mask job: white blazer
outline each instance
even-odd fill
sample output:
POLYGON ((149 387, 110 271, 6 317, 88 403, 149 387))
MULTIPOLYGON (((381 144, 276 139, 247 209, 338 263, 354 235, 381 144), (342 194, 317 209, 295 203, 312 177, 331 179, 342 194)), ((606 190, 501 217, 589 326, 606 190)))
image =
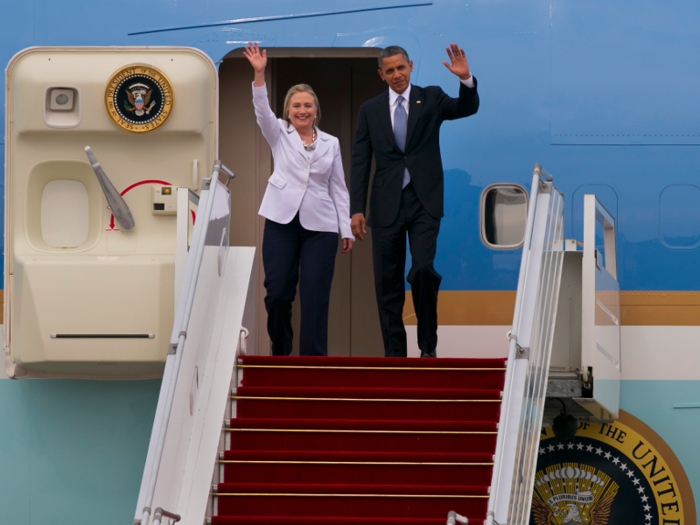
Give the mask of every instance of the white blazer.
POLYGON ((315 150, 306 151, 295 128, 282 119, 278 119, 270 109, 266 87, 253 87, 253 100, 257 122, 272 151, 274 162, 274 171, 270 177, 259 212, 261 216, 282 224, 290 223, 298 211, 301 225, 308 230, 326 232, 340 233, 342 238, 355 239, 351 232, 349 209, 349 195, 345 182, 338 139, 317 129, 317 138, 315 150))

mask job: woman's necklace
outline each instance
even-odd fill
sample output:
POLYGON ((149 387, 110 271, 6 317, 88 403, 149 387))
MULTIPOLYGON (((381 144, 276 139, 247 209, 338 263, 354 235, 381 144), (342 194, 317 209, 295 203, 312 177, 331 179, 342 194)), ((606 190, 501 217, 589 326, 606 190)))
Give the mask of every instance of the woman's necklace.
POLYGON ((302 139, 302 144, 306 151, 310 151, 314 149, 315 149, 316 139, 316 134, 315 129, 312 129, 312 142, 308 145, 305 140, 302 139))

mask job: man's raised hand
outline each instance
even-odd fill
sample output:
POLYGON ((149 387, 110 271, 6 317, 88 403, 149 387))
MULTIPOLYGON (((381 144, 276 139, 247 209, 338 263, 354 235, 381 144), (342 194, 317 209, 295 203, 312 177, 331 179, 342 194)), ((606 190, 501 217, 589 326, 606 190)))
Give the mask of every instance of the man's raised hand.
POLYGON ((446 62, 442 62, 447 68, 451 72, 463 80, 467 80, 471 76, 465 55, 464 50, 459 48, 457 44, 451 44, 446 49, 449 59, 450 57, 451 65, 446 62))

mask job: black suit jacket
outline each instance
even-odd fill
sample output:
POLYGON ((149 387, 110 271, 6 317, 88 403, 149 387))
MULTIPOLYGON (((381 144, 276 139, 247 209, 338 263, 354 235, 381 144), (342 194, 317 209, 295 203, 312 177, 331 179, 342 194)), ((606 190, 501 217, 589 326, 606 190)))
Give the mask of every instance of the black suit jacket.
POLYGON ((376 158, 376 169, 373 181, 368 226, 385 227, 394 222, 400 206, 404 168, 408 168, 414 188, 421 203, 428 212, 437 219, 443 217, 443 173, 439 143, 439 131, 443 121, 463 118, 476 113, 480 104, 474 76, 474 88, 468 88, 460 82, 459 98, 450 98, 440 87, 432 86, 424 88, 411 85, 405 152, 396 145, 391 122, 388 90, 360 107, 357 129, 354 139, 351 160, 351 214, 365 213, 370 175, 372 155, 376 158))

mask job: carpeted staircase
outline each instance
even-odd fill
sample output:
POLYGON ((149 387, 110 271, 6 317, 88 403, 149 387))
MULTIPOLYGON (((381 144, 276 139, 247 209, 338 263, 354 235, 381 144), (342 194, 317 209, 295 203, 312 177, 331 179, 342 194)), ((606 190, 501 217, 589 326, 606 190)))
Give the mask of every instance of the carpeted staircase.
POLYGON ((267 357, 245 356, 239 360, 244 380, 234 395, 237 417, 229 422, 230 449, 222 455, 224 479, 215 489, 217 516, 211 519, 213 525, 313 524, 364 525, 444 525, 451 509, 469 518, 469 524, 481 525, 485 518, 505 369, 504 359, 431 359, 267 357))

